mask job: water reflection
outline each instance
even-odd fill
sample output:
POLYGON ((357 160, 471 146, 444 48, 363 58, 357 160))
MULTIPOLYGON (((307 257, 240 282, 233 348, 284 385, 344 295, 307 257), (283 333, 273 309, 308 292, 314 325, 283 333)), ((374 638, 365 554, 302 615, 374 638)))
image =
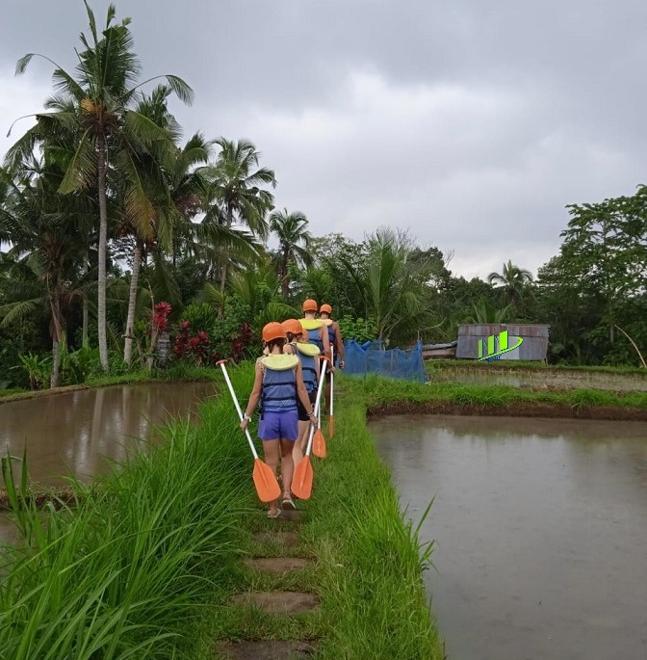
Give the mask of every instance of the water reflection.
POLYGON ((213 385, 205 383, 148 383, 70 392, 33 399, 0 404, 0 449, 4 454, 8 449, 14 456, 22 456, 23 448, 27 449, 29 472, 33 481, 49 485, 61 485, 64 474, 86 480, 107 468, 111 461, 122 461, 130 448, 141 445, 142 441, 154 440, 153 428, 173 416, 194 414, 200 401, 213 393, 213 385))
POLYGON ((645 660, 647 654, 647 424, 592 421, 462 417, 392 418, 373 423, 379 450, 391 468, 404 505, 409 505, 414 520, 435 495, 435 504, 422 534, 439 542, 434 560, 437 570, 426 573, 426 583, 434 599, 433 607, 448 645, 449 657, 461 660, 511 660, 544 658, 645 660))

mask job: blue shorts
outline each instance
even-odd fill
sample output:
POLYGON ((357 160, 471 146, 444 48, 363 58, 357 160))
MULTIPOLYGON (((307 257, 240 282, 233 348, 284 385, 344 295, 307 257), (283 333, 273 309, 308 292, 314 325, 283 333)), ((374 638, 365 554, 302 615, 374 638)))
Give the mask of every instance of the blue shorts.
POLYGON ((294 442, 298 437, 298 414, 296 409, 291 411, 275 412, 263 412, 259 426, 259 437, 264 441, 271 440, 282 439, 294 442))

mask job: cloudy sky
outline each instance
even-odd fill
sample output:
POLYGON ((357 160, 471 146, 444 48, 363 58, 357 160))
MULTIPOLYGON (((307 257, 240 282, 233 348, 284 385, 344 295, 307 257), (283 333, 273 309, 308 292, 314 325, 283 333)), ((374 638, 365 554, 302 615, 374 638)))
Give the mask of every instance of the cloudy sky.
MULTIPOLYGON (((118 15, 133 17, 133 31, 144 74, 175 73, 187 79, 197 94, 192 108, 173 105, 187 135, 200 129, 210 137, 251 138, 263 155, 263 163, 277 170, 277 205, 306 212, 315 234, 339 231, 358 239, 382 224, 406 228, 424 245, 435 245, 454 255, 449 268, 458 274, 484 276, 508 258, 533 271, 559 249, 559 234, 568 220, 565 204, 630 193, 644 180, 647 161, 644 72, 647 61, 647 3, 643 0, 546 0, 539 2, 464 0, 272 0, 118 0, 118 15)), ((35 61, 25 75, 14 78, 15 60, 28 51, 42 52, 70 68, 85 16, 81 0, 2 0, 2 38, 0 42, 0 153, 7 149, 6 129, 16 116, 38 110, 49 92, 51 67, 35 61)), ((103 18, 107 2, 94 0, 95 12, 103 18)), ((17 126, 15 137, 28 126, 26 122, 17 126)))

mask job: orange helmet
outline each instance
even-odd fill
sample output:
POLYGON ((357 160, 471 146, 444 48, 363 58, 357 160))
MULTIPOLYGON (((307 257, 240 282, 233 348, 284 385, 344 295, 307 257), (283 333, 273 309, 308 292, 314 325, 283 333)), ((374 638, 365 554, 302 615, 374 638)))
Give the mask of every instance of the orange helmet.
POLYGON ((263 327, 262 332, 262 340, 267 343, 273 340, 280 339, 287 339, 285 331, 280 323, 276 322, 270 322, 263 327))
POLYGON ((326 313, 330 315, 332 313, 332 309, 331 305, 327 304, 322 304, 319 310, 320 313, 326 313))
POLYGON ((306 299, 308 300, 305 300, 302 306, 302 311, 305 312, 311 312, 316 313, 318 308, 317 302, 315 300, 311 299, 306 299))
POLYGON ((282 322, 281 325, 285 333, 291 334, 295 336, 302 334, 303 330, 301 324, 298 320, 294 319, 289 319, 282 322))

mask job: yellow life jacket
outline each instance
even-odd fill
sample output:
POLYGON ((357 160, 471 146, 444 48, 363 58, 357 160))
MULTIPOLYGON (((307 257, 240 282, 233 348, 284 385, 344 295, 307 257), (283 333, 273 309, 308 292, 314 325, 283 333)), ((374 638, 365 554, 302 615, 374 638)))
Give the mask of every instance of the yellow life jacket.
POLYGON ((307 343, 297 342, 296 345, 297 350, 302 354, 309 357, 314 357, 318 356, 321 352, 319 348, 315 344, 311 343, 307 343))
POLYGON ((310 319, 304 318, 299 320, 304 330, 314 330, 322 328, 324 324, 321 319, 310 319))
POLYGON ((264 366, 273 371, 284 371, 296 368, 300 361, 296 355, 280 354, 272 354, 261 358, 261 361, 264 366))

